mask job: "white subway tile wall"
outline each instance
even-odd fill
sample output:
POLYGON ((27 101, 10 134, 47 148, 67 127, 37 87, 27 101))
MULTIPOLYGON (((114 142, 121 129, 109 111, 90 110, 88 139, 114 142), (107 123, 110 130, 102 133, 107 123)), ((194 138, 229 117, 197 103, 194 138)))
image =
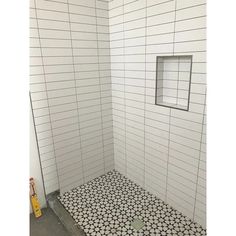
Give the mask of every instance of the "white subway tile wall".
POLYGON ((111 82, 110 75, 109 25, 108 21, 108 5, 105 1, 93 0, 88 1, 82 0, 62 0, 58 1, 48 0, 30 0, 30 41, 31 45, 30 82, 30 87, 34 116, 35 120, 45 186, 47 194, 56 190, 60 189, 61 193, 114 169, 113 148, 111 82))
POLYGON ((71 0, 31 0, 30 14, 31 18, 31 74, 30 87, 46 191, 48 193, 59 189, 63 192, 90 180, 114 168, 132 180, 202 225, 206 225, 206 116, 205 100, 206 92, 206 0, 200 0, 71 0), (155 105, 156 56, 179 56, 181 55, 192 55, 192 73, 189 112, 155 105))
MULTIPOLYGON (((206 148, 205 119, 204 111, 205 107, 206 85, 205 55, 206 51, 206 1, 174 0, 110 0, 109 5, 109 13, 111 61, 112 95, 113 129, 114 135, 114 150, 115 168, 137 183, 158 196, 177 209, 206 227, 206 180, 205 175, 206 171, 205 146, 206 148), (156 67, 156 56, 179 56, 181 55, 193 55, 192 78, 189 111, 183 111, 155 105, 156 67)), ((185 97, 184 92, 179 91, 179 97, 185 97)), ((180 77, 185 77, 183 72, 180 77)))

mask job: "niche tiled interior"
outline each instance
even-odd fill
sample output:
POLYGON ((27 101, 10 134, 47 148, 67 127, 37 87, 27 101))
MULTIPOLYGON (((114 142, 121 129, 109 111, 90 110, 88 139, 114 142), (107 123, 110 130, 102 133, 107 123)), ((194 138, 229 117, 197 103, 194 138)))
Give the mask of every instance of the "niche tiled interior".
POLYGON ((191 80, 192 56, 157 56, 156 75, 156 104, 158 105, 170 107, 185 110, 187 111, 189 107, 189 101, 191 80))

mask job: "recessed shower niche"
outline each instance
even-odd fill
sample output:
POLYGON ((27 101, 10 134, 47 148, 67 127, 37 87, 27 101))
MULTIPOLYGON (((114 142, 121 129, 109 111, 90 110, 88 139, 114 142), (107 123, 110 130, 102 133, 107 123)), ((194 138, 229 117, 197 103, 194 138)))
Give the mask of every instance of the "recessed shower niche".
POLYGON ((192 62, 192 55, 185 55, 181 56, 156 56, 156 98, 155 104, 157 105, 169 107, 188 111, 189 107, 190 91, 191 82, 192 62))

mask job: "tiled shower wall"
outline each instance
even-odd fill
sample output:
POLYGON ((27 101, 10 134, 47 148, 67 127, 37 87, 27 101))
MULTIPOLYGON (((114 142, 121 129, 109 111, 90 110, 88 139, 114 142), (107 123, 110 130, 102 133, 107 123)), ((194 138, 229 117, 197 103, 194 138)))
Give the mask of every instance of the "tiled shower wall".
POLYGON ((206 12, 205 0, 113 0, 109 1, 99 0, 31 0, 31 41, 31 94, 46 193, 59 189, 63 192, 98 176, 114 168, 114 160, 116 169, 204 226, 205 222, 206 193, 205 182, 205 147, 206 143, 205 124, 205 96, 206 92, 205 79, 205 18, 206 12), (193 69, 189 111, 182 111, 155 105, 155 89, 156 67, 155 63, 157 55, 193 55, 193 69))
POLYGON ((34 115, 46 194, 59 189, 63 192, 90 180, 114 168, 112 123, 110 66, 108 9, 108 5, 105 1, 93 0, 30 0, 30 42, 31 46, 30 55, 30 88, 34 115))
POLYGON ((158 195, 162 199, 191 218, 205 226, 206 222, 205 214, 206 210, 206 172, 205 145, 206 141, 205 126, 205 111, 206 83, 205 70, 206 56, 206 0, 110 0, 109 5, 109 12, 111 59, 113 129, 114 135, 114 150, 115 168, 122 173, 151 192, 158 195), (155 105, 156 59, 157 55, 193 55, 192 77, 189 112, 155 105))

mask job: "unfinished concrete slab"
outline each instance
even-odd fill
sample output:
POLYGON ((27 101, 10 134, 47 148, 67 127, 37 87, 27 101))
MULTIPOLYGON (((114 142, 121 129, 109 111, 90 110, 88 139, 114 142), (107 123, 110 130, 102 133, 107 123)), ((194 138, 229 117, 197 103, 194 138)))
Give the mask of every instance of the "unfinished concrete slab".
POLYGON ((71 235, 64 226, 61 222, 60 220, 52 210, 53 209, 48 208, 44 208, 43 210, 42 208, 42 215, 40 218, 36 219, 32 213, 30 216, 30 236, 69 236, 71 235))
POLYGON ((70 236, 85 236, 86 234, 84 232, 74 220, 72 217, 60 202, 58 199, 59 192, 54 192, 48 196, 48 202, 49 206, 57 216, 65 227, 69 233, 70 236))

